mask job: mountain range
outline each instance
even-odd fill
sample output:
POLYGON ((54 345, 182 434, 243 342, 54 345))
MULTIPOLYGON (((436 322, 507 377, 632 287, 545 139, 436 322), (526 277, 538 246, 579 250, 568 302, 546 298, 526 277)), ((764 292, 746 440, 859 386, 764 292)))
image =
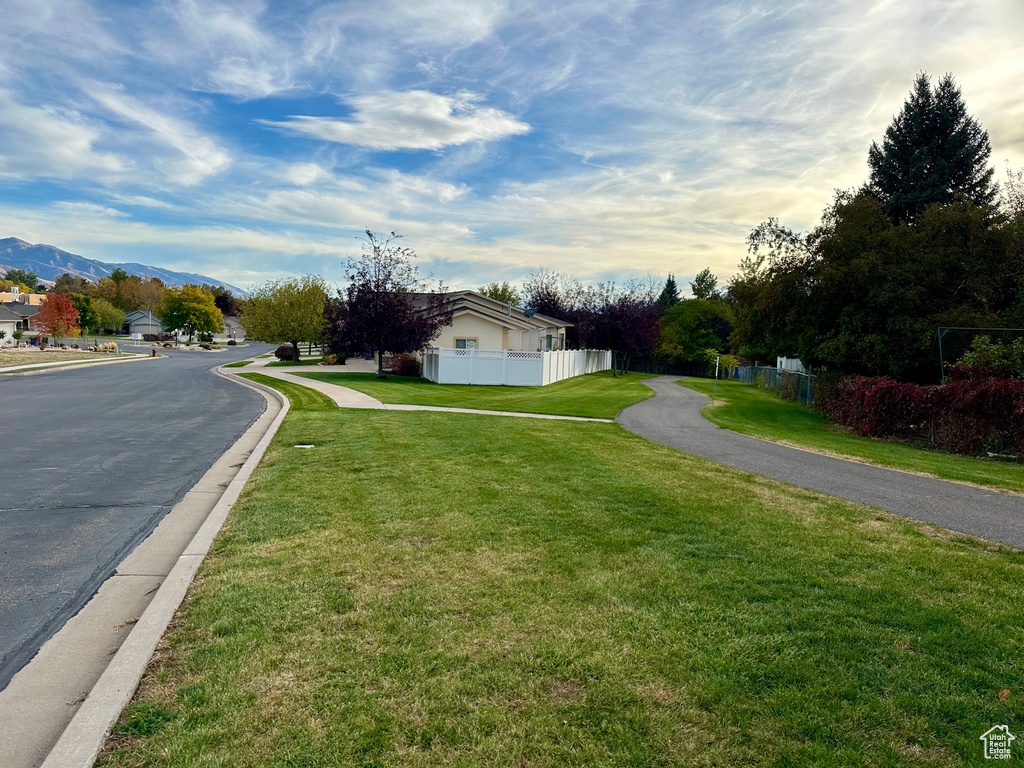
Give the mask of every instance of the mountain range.
POLYGON ((59 275, 66 273, 96 282, 105 277, 109 277, 115 269, 120 268, 128 274, 146 278, 156 277, 169 285, 181 285, 186 283, 222 286, 241 299, 246 295, 244 290, 219 280, 199 274, 179 272, 136 263, 108 263, 70 253, 50 245, 29 243, 14 237, 0 239, 0 275, 14 268, 34 272, 44 285, 51 285, 59 275))

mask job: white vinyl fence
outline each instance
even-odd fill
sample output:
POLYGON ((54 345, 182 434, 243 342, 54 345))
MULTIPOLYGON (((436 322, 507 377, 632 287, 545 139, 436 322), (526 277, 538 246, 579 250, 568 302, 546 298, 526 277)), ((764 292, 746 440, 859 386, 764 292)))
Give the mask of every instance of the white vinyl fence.
POLYGON ((607 350, 576 350, 543 352, 475 350, 471 349, 430 348, 423 353, 423 376, 436 383, 457 384, 527 386, 542 386, 571 377, 611 369, 611 352, 607 350))

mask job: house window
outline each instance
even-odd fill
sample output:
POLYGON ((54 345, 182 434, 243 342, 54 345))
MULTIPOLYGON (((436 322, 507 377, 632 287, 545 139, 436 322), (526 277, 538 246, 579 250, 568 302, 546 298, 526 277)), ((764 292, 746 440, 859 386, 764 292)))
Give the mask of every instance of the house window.
POLYGON ((455 349, 476 349, 477 345, 477 338, 456 338, 454 341, 455 345, 455 349))

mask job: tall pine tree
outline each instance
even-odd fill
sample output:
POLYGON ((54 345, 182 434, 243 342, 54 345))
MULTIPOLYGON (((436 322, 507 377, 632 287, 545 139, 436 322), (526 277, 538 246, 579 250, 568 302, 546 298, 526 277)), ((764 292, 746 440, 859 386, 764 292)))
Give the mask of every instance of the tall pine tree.
POLYGON ((995 199, 999 188, 992 181, 994 171, 987 166, 991 151, 988 134, 968 112, 959 89, 950 73, 943 76, 933 90, 927 73, 917 75, 911 94, 887 130, 881 146, 874 142, 869 150, 870 190, 881 200, 890 219, 897 223, 913 222, 928 205, 950 203, 957 194, 963 194, 979 207, 988 207, 995 199))
POLYGON ((678 288, 673 275, 670 273, 662 290, 655 303, 658 308, 665 312, 680 301, 678 288))

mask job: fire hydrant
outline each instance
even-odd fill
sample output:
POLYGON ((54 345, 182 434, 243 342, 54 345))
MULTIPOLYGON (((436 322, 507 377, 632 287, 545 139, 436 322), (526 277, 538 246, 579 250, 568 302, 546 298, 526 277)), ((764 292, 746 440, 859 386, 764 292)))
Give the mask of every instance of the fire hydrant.
POLYGON ((154 346, 151 351, 151 356, 154 357, 156 356, 156 350, 154 346))

